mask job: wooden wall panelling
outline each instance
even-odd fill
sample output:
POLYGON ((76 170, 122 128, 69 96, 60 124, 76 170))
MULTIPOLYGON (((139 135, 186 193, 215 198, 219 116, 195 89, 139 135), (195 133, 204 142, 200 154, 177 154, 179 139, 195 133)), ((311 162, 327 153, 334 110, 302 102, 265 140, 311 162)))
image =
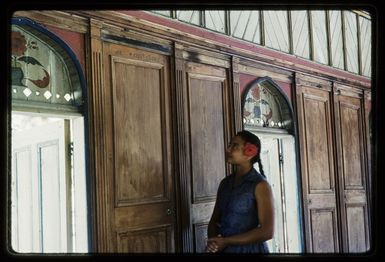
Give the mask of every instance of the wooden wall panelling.
POLYGON ((349 253, 366 252, 369 248, 369 230, 368 211, 367 188, 367 162, 366 155, 367 145, 365 141, 364 114, 364 108, 363 91, 355 88, 349 87, 342 85, 334 84, 334 100, 337 146, 337 154, 339 181, 342 235, 343 241, 343 252, 349 253))
POLYGON ((305 224, 306 252, 313 252, 317 253, 330 252, 330 253, 339 252, 338 218, 336 197, 337 197, 335 176, 336 172, 334 160, 334 145, 332 133, 332 121, 331 82, 300 75, 296 75, 296 93, 301 156, 303 201, 305 224))
POLYGON ((175 252, 175 234, 176 220, 175 216, 174 165, 172 148, 173 130, 171 120, 170 56, 161 54, 156 51, 151 52, 146 48, 128 46, 124 43, 109 42, 108 40, 103 40, 103 51, 105 83, 105 118, 105 137, 107 144, 104 152, 109 156, 106 178, 110 184, 106 190, 110 193, 106 204, 111 215, 111 232, 112 236, 110 251, 127 253, 140 252, 175 252))

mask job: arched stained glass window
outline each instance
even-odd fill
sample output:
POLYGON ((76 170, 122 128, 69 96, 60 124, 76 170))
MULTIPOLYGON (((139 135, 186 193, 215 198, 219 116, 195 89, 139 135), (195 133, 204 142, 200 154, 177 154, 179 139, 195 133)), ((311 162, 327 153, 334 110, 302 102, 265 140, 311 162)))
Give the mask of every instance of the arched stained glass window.
POLYGON ((74 53, 65 45, 61 45, 61 40, 43 28, 35 27, 33 22, 27 19, 19 18, 14 18, 12 22, 11 41, 11 81, 12 103, 13 109, 26 109, 36 111, 42 111, 79 112, 83 103, 82 87, 81 85, 82 81, 79 76, 81 75, 79 66, 71 56, 74 53))
POLYGON ((292 132, 293 126, 291 112, 287 99, 284 94, 279 91, 280 89, 278 85, 274 81, 267 77, 259 79, 251 84, 244 92, 242 104, 243 125, 257 127, 265 127, 281 129, 285 129, 292 132))
POLYGON ((88 223, 90 216, 87 199, 91 193, 87 180, 86 147, 87 135, 85 121, 87 116, 86 103, 86 92, 84 78, 78 59, 67 44, 40 24, 26 18, 14 17, 10 28, 11 48, 9 91, 12 95, 11 126, 10 130, 11 138, 11 173, 8 186, 10 190, 9 213, 9 228, 10 236, 9 249, 17 253, 84 253, 89 251, 91 247, 88 223))

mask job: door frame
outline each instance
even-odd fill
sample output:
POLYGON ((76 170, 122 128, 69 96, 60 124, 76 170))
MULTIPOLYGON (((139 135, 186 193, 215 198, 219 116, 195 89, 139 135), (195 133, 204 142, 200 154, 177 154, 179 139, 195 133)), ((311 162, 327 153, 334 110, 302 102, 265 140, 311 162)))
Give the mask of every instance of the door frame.
POLYGON ((304 205, 303 200, 301 167, 300 154, 298 118, 297 113, 293 108, 296 108, 295 90, 295 83, 292 83, 291 91, 293 99, 290 101, 287 95, 283 90, 271 77, 267 76, 262 76, 264 77, 259 77, 247 84, 241 95, 241 114, 240 121, 242 121, 241 125, 243 130, 247 128, 245 123, 242 122, 243 116, 244 108, 246 97, 250 89, 256 85, 267 81, 275 87, 275 92, 278 93, 281 100, 280 102, 286 104, 288 111, 287 116, 292 122, 289 129, 283 130, 276 129, 267 127, 247 127, 257 132, 266 133, 288 134, 293 136, 295 145, 296 164, 297 184, 299 199, 300 228, 302 229, 300 237, 301 241, 301 246, 302 252, 306 252, 305 225, 305 217, 303 205, 304 205))

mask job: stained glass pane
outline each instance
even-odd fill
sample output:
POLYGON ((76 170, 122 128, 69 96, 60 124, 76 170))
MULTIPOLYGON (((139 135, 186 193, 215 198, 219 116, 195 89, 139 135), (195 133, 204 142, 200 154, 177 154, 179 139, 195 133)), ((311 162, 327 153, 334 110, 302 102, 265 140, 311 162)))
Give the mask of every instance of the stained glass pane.
POLYGON ((11 50, 11 85, 13 105, 21 106, 26 105, 38 108, 54 106, 55 108, 59 105, 63 109, 79 110, 79 106, 83 104, 82 97, 82 92, 80 84, 79 75, 71 59, 64 49, 46 35, 27 26, 12 25, 11 40, 12 49, 11 50))
POLYGON ((242 101, 243 109, 242 107, 243 122, 245 126, 254 127, 264 127, 281 129, 285 129, 292 133, 294 127, 292 117, 292 111, 290 105, 277 84, 268 77, 257 79, 256 83, 246 88, 246 89, 242 96, 242 101))
POLYGON ((250 126, 275 128, 284 129, 288 129, 292 128, 292 123, 290 114, 290 110, 287 105, 287 103, 275 86, 275 85, 268 81, 264 80, 256 84, 247 90, 243 102, 243 123, 250 126))

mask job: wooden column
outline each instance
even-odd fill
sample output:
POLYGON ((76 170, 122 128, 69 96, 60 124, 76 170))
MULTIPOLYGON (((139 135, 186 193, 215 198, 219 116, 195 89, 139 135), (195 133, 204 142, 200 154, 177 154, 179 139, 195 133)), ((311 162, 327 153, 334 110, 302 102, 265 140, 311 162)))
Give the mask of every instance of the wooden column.
POLYGON ((104 110, 103 87, 103 73, 102 50, 101 30, 102 26, 102 22, 90 18, 90 38, 91 70, 89 78, 90 79, 89 94, 90 141, 90 169, 94 183, 95 188, 94 193, 94 204, 92 209, 94 213, 95 220, 93 225, 95 234, 94 239, 96 252, 107 252, 111 251, 110 220, 108 209, 108 180, 106 174, 106 165, 107 157, 105 153, 105 143, 104 110))
POLYGON ((174 46, 175 66, 175 83, 173 92, 175 99, 176 111, 174 115, 176 115, 176 130, 175 139, 178 150, 175 151, 178 159, 176 169, 177 169, 176 182, 179 186, 177 189, 177 202, 178 210, 177 214, 179 223, 182 252, 186 252, 188 253, 193 252, 193 233, 190 225, 191 215, 191 210, 190 206, 191 200, 191 191, 190 184, 191 184, 189 159, 190 151, 188 139, 188 125, 186 80, 185 63, 183 59, 183 45, 176 42, 174 46))

